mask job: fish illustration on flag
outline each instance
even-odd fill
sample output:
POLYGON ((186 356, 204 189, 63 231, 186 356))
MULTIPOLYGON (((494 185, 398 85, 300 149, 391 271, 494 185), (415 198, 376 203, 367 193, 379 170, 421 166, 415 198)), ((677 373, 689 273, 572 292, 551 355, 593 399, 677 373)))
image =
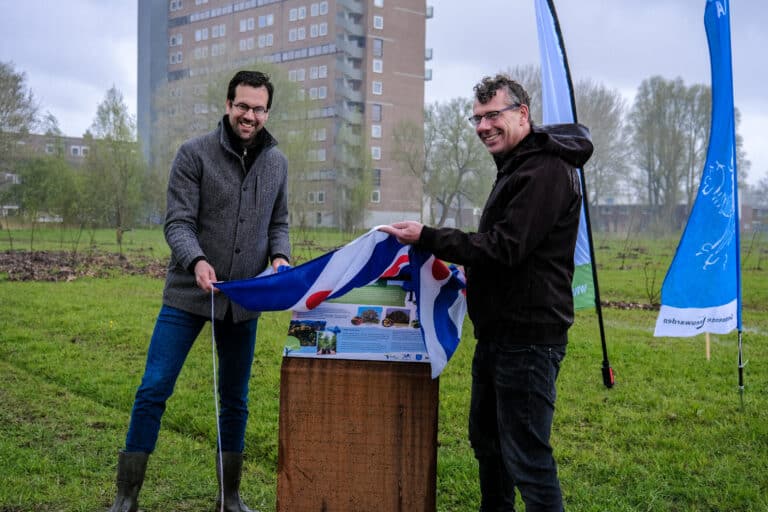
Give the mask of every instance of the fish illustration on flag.
POLYGON ((380 279, 409 277, 415 295, 420 326, 432 369, 432 378, 438 377, 458 346, 461 336, 461 330, 466 310, 465 288, 466 284, 463 272, 454 266, 449 266, 431 254, 417 248, 399 243, 396 238, 375 228, 344 246, 303 264, 274 273, 268 271, 253 278, 216 283, 215 287, 235 302, 248 309, 261 312, 288 310, 300 312, 310 311, 326 300, 340 297, 353 289, 371 284, 380 279))

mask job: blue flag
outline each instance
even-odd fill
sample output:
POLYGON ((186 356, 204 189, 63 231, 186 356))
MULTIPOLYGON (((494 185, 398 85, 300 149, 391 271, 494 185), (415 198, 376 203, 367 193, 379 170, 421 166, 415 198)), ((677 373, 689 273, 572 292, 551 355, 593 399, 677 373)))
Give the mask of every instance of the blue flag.
MULTIPOLYGON (((535 0, 535 5, 541 63, 543 124, 573 123, 576 119, 571 82, 563 45, 552 8, 548 0, 535 0)), ((575 270, 572 284, 575 308, 581 309, 595 306, 595 284, 593 278, 590 242, 583 197, 578 235, 574 258, 575 270)), ((584 180, 581 168, 579 174, 580 180, 584 180)))
POLYGON ((740 246, 737 195, 737 172, 730 36, 729 1, 707 0, 704 18, 710 53, 712 81, 712 115, 708 150, 697 196, 678 247, 661 289, 662 304, 653 335, 681 337, 691 336, 706 332, 724 334, 736 329, 741 330, 740 246))

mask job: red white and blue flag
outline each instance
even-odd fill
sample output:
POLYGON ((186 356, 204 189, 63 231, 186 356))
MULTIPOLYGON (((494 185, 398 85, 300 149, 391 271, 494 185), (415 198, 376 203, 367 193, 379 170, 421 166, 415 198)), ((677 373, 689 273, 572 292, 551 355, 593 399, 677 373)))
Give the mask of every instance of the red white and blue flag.
POLYGON ((462 271, 454 266, 448 266, 429 253, 400 243, 394 237, 374 229, 346 245, 301 265, 274 273, 266 272, 254 278, 216 283, 217 288, 235 302, 248 309, 261 312, 287 310, 302 312, 311 311, 325 300, 339 297, 353 289, 371 284, 380 279, 409 278, 415 294, 420 327, 432 368, 432 377, 437 378, 457 348, 466 311, 465 279, 462 271))

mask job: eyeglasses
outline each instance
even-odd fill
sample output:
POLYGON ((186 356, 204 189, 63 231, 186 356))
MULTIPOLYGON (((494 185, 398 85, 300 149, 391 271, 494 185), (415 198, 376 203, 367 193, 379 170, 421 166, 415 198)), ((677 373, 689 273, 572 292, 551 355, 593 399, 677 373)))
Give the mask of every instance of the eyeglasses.
POLYGON ((510 110, 519 109, 521 105, 516 103, 502 109, 488 112, 482 115, 474 115, 468 118, 469 122, 476 127, 485 119, 491 122, 498 118, 502 112, 510 110))
POLYGON ((269 110, 261 106, 251 107, 244 103, 238 103, 233 105, 241 114, 245 114, 249 111, 252 111, 256 116, 260 116, 265 115, 269 110))

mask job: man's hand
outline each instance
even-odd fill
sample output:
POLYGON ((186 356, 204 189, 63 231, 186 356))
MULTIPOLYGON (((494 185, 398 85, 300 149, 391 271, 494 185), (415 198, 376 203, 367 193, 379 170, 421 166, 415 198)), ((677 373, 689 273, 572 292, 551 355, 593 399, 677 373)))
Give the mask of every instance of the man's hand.
POLYGON ((210 293, 212 288, 216 291, 212 284, 217 281, 215 271, 211 265, 205 260, 200 260, 195 264, 194 271, 197 286, 207 293, 210 293))
POLYGON ((423 226, 421 223, 414 221, 402 221, 389 225, 379 226, 379 230, 389 234, 395 236, 400 243, 405 244, 412 244, 417 242, 420 238, 423 226))
POLYGON ((272 262, 272 267, 274 271, 274 272, 278 272, 279 267, 282 266, 290 266, 289 262, 282 258, 277 257, 279 258, 275 258, 272 262))

